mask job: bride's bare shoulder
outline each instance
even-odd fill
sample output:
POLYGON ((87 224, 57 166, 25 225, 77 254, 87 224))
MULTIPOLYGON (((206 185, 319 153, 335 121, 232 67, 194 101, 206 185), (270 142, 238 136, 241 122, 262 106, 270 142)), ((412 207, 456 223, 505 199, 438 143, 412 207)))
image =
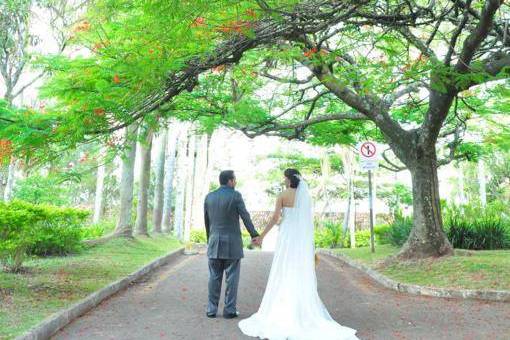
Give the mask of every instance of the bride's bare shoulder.
POLYGON ((283 190, 280 194, 280 196, 287 197, 293 195, 295 193, 295 189, 289 188, 287 188, 283 190))

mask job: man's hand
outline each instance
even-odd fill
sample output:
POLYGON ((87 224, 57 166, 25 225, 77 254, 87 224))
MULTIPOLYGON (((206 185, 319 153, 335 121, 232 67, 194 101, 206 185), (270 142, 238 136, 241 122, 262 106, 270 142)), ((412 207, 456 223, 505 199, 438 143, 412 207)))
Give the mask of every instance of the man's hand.
POLYGON ((262 243, 262 238, 259 236, 257 236, 251 239, 253 240, 251 241, 252 245, 254 245, 260 247, 262 243))

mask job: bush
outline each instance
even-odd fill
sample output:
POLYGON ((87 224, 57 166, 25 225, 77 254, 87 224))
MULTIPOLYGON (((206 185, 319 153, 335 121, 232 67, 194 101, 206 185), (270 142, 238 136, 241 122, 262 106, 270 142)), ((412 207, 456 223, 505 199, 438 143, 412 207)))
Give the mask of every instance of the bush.
POLYGON ((208 243, 207 242, 207 238, 206 231, 204 230, 191 230, 190 233, 190 242, 204 244, 208 243))
POLYGON ((83 223, 90 214, 86 211, 70 208, 61 208, 45 205, 36 205, 20 201, 0 204, 0 260, 9 270, 18 271, 27 255, 61 255, 77 251, 81 245, 83 223))
POLYGON ((398 216, 392 224, 390 224, 388 232, 386 233, 387 239, 392 245, 401 247, 405 243, 409 236, 413 225, 413 221, 411 217, 402 217, 398 216))
MULTIPOLYGON (((207 238, 206 231, 204 230, 191 230, 190 233, 190 242, 195 243, 203 244, 207 244, 207 238)), ((243 247, 246 248, 251 244, 251 237, 248 232, 244 229, 242 229, 241 232, 243 247)))
POLYGON ((82 235, 82 239, 85 240, 96 239, 101 237, 114 231, 116 222, 113 220, 106 220, 84 227, 81 231, 82 235))
POLYGON ((324 221, 321 226, 316 227, 314 236, 315 240, 315 246, 318 248, 334 248, 342 245, 344 237, 343 233, 343 229, 341 225, 332 221, 324 221))
MULTIPOLYGON (((366 247, 370 246, 370 230, 360 230, 355 232, 355 243, 356 247, 366 247)), ((348 248, 351 246, 349 233, 347 231, 346 235, 343 240, 343 247, 348 248)))
POLYGON ((374 232, 377 245, 378 244, 387 244, 391 243, 390 240, 390 235, 391 225, 385 224, 383 225, 379 225, 374 227, 374 232))
POLYGON ((473 219, 467 219, 462 216, 450 216, 446 222, 446 229, 447 235, 454 248, 470 249, 475 250, 484 250, 505 249, 510 248, 510 228, 499 218, 490 215, 486 215, 473 219))

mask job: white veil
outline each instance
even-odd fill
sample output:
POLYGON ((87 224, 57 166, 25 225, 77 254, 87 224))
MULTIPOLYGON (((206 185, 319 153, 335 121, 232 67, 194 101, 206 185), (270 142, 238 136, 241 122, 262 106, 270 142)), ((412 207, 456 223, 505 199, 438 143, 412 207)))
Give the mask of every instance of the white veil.
POLYGON ((302 251, 305 252, 305 256, 310 257, 315 261, 314 252, 314 233, 313 210, 313 205, 308 185, 301 176, 296 176, 300 179, 296 192, 294 207, 292 212, 294 220, 294 226, 296 229, 295 233, 297 237, 301 238, 302 251))

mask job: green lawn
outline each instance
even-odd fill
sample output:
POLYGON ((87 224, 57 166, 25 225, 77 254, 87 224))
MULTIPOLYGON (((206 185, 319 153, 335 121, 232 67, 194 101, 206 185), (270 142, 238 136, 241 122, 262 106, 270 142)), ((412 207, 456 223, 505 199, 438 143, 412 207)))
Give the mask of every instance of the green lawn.
POLYGON ((398 253, 398 248, 388 245, 378 245, 375 254, 371 253, 369 247, 353 249, 340 249, 336 251, 377 269, 382 273, 395 280, 400 282, 425 286, 452 288, 481 289, 510 290, 510 250, 484 251, 477 251, 472 255, 457 255, 445 258, 425 260, 414 262, 402 262, 384 266, 380 266, 380 261, 386 257, 398 253))
POLYGON ((172 238, 162 236, 151 238, 138 238, 133 240, 121 239, 115 239, 105 244, 87 249, 79 254, 73 256, 36 259, 26 262, 27 272, 22 274, 12 274, 0 272, 0 339, 6 339, 13 338, 27 330, 51 314, 70 305, 80 299, 116 280, 134 271, 155 259, 181 246, 179 242, 172 238))

